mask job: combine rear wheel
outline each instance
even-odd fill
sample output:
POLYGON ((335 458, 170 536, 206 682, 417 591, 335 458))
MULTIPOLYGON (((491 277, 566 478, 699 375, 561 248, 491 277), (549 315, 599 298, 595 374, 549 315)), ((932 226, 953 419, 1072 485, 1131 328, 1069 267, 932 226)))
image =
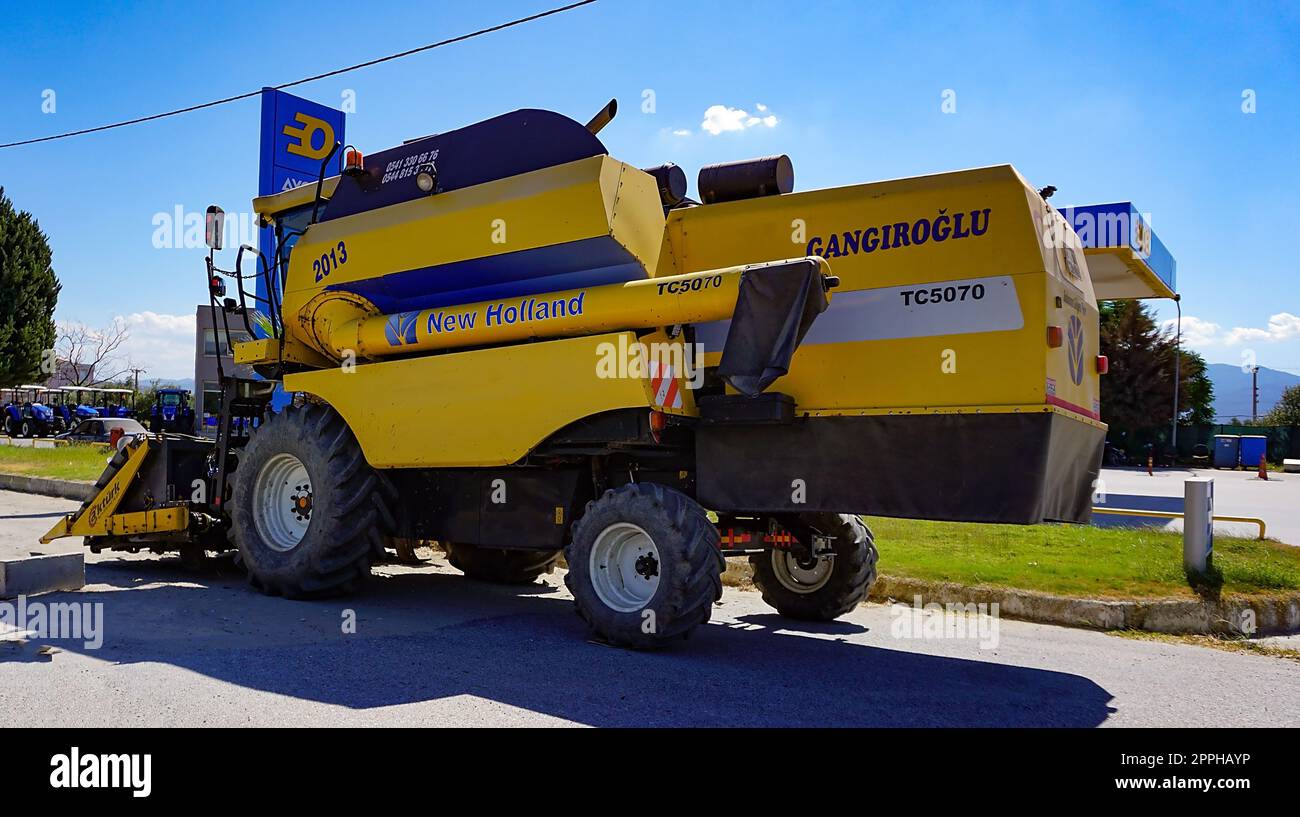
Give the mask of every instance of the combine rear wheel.
POLYGON ((672 489, 652 483, 627 484, 591 502, 573 530, 572 541, 565 552, 569 568, 565 583, 574 596, 577 612, 599 638, 613 644, 635 648, 657 647, 674 638, 684 637, 698 625, 708 621, 712 605, 722 596, 721 575, 724 567, 717 530, 696 501, 672 489))
POLYGON ((351 592, 368 573, 372 557, 382 550, 385 535, 392 530, 393 520, 380 479, 366 462, 357 440, 341 417, 332 408, 316 405, 288 408, 255 431, 241 456, 230 507, 231 534, 252 585, 266 593, 294 598, 318 597, 351 592))
POLYGON ((793 552, 776 549, 750 556, 754 583, 761 593, 763 600, 784 616, 805 621, 830 621, 850 611, 863 601, 876 577, 877 554, 871 532, 858 516, 823 513, 805 515, 802 520, 819 533, 834 538, 833 553, 830 557, 801 556, 793 552))
POLYGON ((449 563, 473 579, 504 584, 526 584, 534 582, 539 576, 553 572, 560 555, 560 550, 529 550, 503 549, 460 544, 445 544, 449 563))

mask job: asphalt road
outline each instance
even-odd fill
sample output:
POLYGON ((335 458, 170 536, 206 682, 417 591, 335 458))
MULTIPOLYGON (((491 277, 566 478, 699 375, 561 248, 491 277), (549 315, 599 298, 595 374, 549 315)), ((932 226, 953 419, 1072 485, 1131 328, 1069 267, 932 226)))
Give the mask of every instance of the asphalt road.
MULTIPOLYGON (((1105 492, 1105 501, 1098 504, 1122 508, 1179 512, 1183 510, 1184 480, 1194 477, 1214 479, 1215 513, 1219 515, 1257 517, 1265 520, 1268 536, 1291 545, 1300 545, 1300 513, 1295 512, 1300 505, 1300 474, 1270 473, 1267 481, 1260 480, 1255 472, 1208 469, 1156 469, 1152 476, 1144 468, 1106 468, 1101 471, 1102 488, 1105 492)), ((1155 525, 1181 531, 1181 520, 1170 521, 1158 518, 1125 518, 1114 516, 1094 515, 1094 523, 1107 526, 1139 525, 1155 525)), ((1216 533, 1246 536, 1257 536, 1257 526, 1238 523, 1216 523, 1216 533)))
MULTIPOLYGON (((229 565, 189 574, 172 558, 88 555, 86 589, 34 600, 103 603, 104 642, 98 650, 70 641, 49 642, 61 651, 42 656, 39 641, 0 643, 0 722, 9 725, 198 725, 665 726, 669 725, 932 726, 1300 726, 1300 669, 1294 661, 1005 620, 998 623, 997 646, 985 649, 977 638, 911 638, 900 635, 894 607, 865 605, 838 623, 808 626, 775 617, 755 592, 728 589, 712 623, 664 652, 635 653, 590 643, 557 576, 529 588, 504 588, 470 581, 440 561, 418 568, 386 567, 358 598, 325 602, 292 602, 255 595, 229 565), (341 631, 347 610, 356 612, 356 634, 341 631)), ((0 542, 34 539, 70 502, 0 492, 0 542)), ((882 542, 882 566, 888 570, 888 542, 882 542)))

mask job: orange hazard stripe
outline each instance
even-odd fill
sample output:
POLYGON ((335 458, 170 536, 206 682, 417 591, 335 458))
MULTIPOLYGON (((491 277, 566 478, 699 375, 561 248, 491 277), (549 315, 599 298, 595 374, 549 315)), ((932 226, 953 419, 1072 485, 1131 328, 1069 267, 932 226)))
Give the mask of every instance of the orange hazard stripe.
POLYGON ((679 388, 678 380, 674 377, 670 382, 666 396, 662 407, 677 407, 676 404, 679 388))

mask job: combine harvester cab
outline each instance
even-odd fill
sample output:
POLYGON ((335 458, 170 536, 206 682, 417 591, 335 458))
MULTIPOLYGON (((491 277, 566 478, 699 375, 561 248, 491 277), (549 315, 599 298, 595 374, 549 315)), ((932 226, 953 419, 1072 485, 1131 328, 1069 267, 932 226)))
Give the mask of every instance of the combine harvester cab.
POLYGON ((215 326, 241 322, 253 340, 234 345, 235 363, 251 365, 263 381, 226 377, 215 442, 171 435, 132 441, 100 480, 100 494, 47 536, 87 535, 96 547, 219 547, 227 534, 257 588, 291 598, 350 591, 388 551, 435 539, 461 571, 480 579, 526 583, 551 570, 563 550, 577 610, 598 636, 620 646, 657 647, 709 619, 726 556, 748 556, 764 599, 784 615, 805 620, 835 619, 863 601, 875 576, 876 548, 858 513, 993 522, 1086 521, 1106 428, 1098 420, 1097 308, 1086 257, 1064 219, 1009 166, 798 193, 785 156, 713 166, 700 171, 700 203, 687 199, 684 173, 672 165, 641 170, 610 157, 596 134, 615 111, 612 103, 586 126, 555 113, 526 109, 367 156, 348 150, 343 173, 310 185, 255 200, 254 208, 277 236, 277 254, 260 260, 263 294, 245 292, 241 249, 233 271, 216 266, 224 214, 209 207, 208 280, 215 326), (284 411, 269 410, 276 382, 295 398, 284 411))

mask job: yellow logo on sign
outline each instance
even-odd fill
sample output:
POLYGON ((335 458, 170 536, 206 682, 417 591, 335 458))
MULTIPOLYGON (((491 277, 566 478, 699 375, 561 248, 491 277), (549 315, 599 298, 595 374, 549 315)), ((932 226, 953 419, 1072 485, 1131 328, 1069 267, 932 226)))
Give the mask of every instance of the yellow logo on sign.
POLYGON ((317 160, 323 159, 331 150, 335 141, 335 136, 332 126, 324 120, 300 112, 294 115, 296 120, 302 127, 295 127, 291 124, 284 127, 283 133, 296 141, 290 141, 286 148, 289 153, 317 160), (319 148, 313 147, 317 132, 323 134, 319 148))

